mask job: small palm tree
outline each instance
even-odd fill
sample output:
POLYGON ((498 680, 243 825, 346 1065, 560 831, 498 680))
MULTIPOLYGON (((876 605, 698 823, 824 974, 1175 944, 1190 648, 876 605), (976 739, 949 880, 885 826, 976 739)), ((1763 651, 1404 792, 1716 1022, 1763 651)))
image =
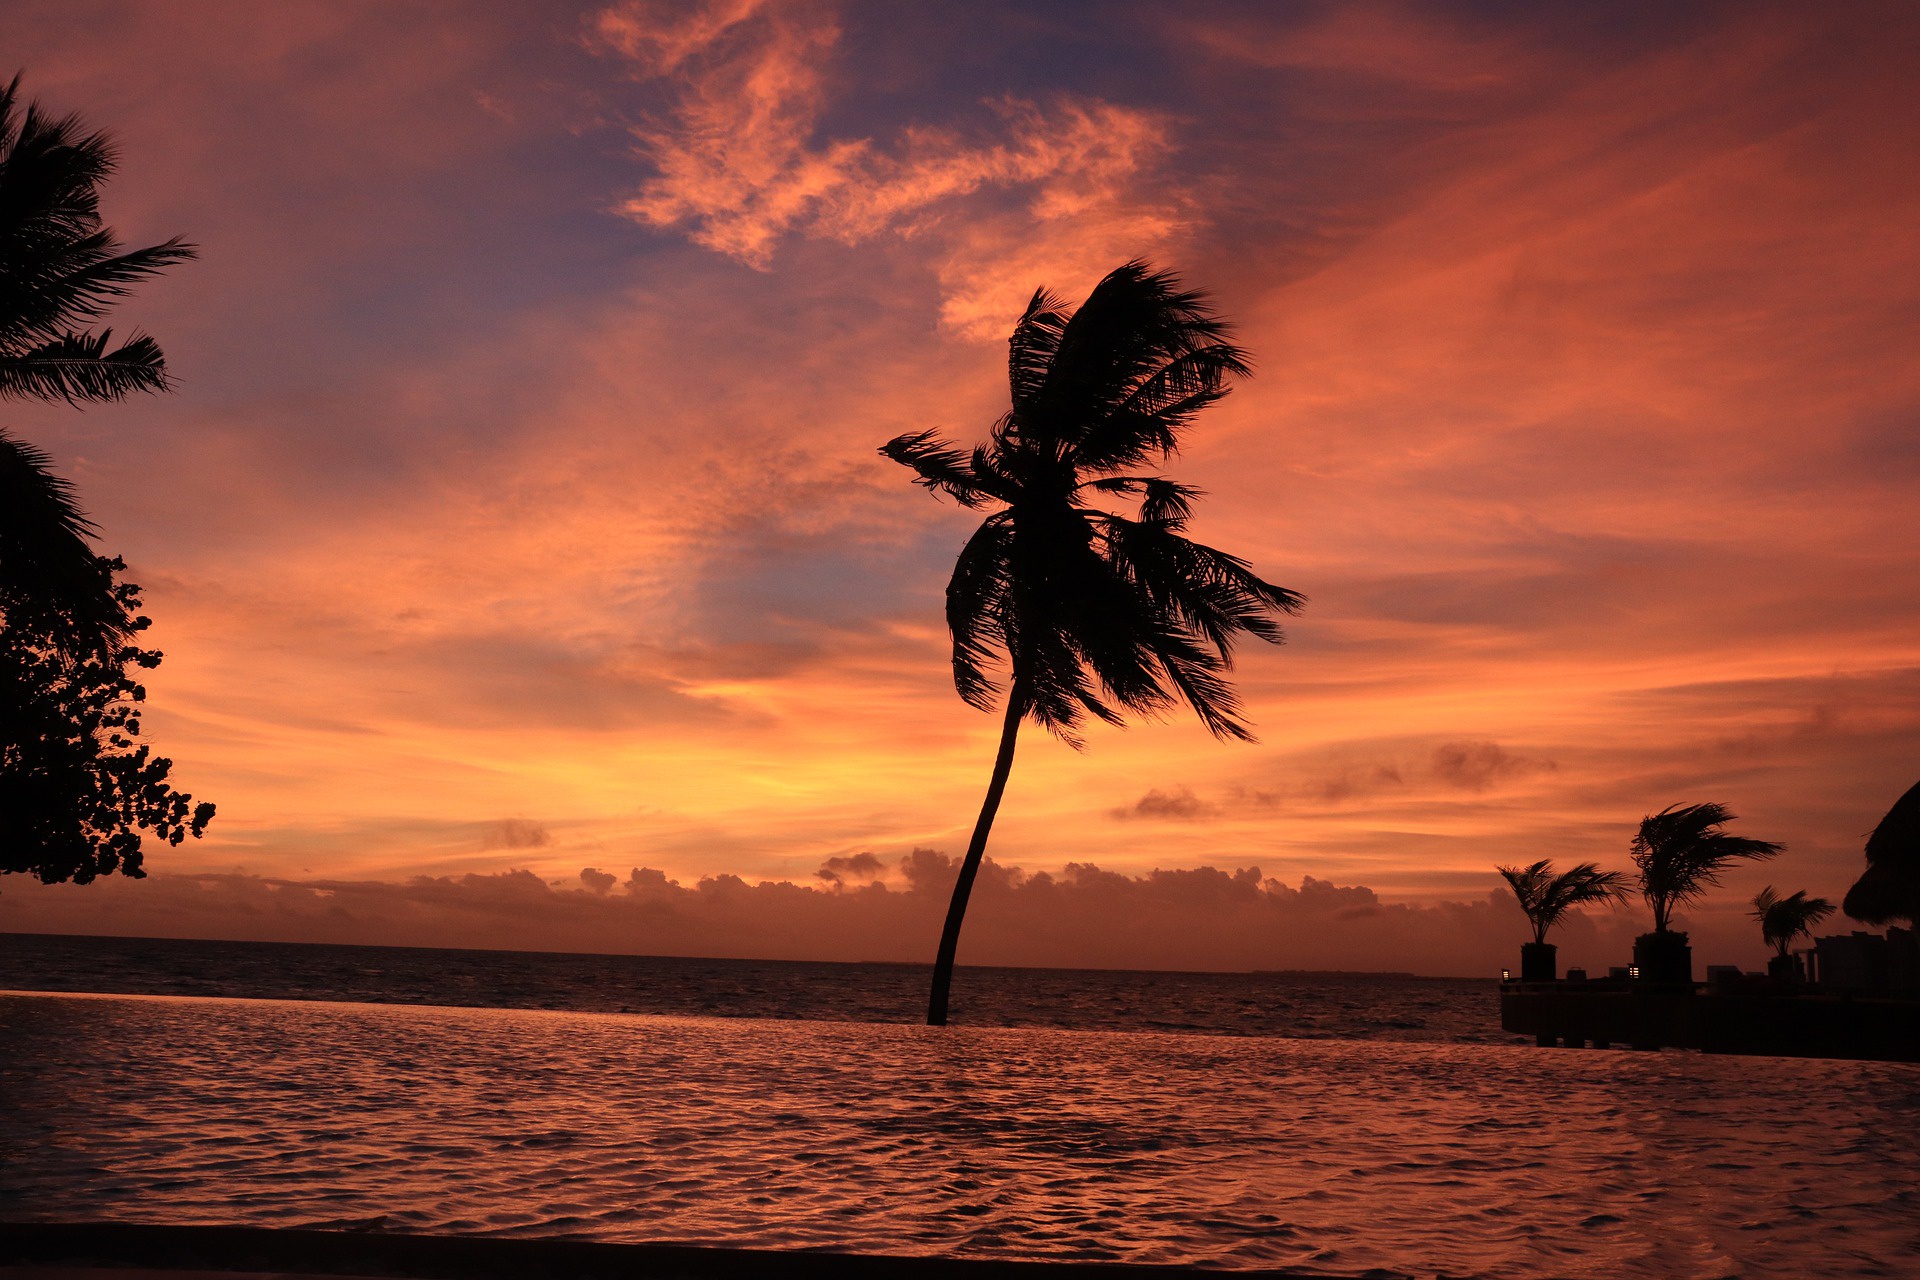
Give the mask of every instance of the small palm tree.
POLYGON ((1698 900, 1732 862, 1744 860, 1761 860, 1775 856, 1784 848, 1781 844, 1732 835, 1720 829, 1735 818, 1722 804, 1708 803, 1685 806, 1675 805, 1643 819, 1631 847, 1631 858, 1639 871, 1642 894, 1654 912, 1655 934, 1669 934, 1674 908, 1698 900))
POLYGON ((1019 725, 1028 718, 1077 748, 1085 715, 1118 725, 1124 712, 1158 714, 1182 699, 1216 737, 1251 740, 1224 672, 1239 632, 1278 644, 1283 637, 1271 614, 1297 612, 1304 597, 1261 580, 1241 559, 1191 541, 1184 534, 1197 490, 1133 469, 1172 455, 1192 417, 1227 393, 1227 378, 1248 373, 1244 357, 1200 293, 1181 290, 1175 277, 1134 261, 1107 275, 1076 311, 1042 289, 1034 295, 1010 336, 1011 410, 993 426, 987 443, 965 452, 927 431, 895 438, 880 452, 915 471, 918 483, 971 509, 993 509, 962 549, 946 593, 955 686, 964 702, 986 712, 1005 689, 1004 724, 990 784, 957 878, 936 961, 927 1023, 945 1025, 952 972, 964 912, 1010 772, 1019 725), (1138 497, 1138 517, 1117 515, 1092 502, 1138 497))
POLYGON ((1626 898, 1626 877, 1620 872, 1600 871, 1595 863, 1582 863, 1562 873, 1553 874, 1551 860, 1541 860, 1524 869, 1504 866, 1496 868, 1510 886, 1534 929, 1535 945, 1545 945, 1548 931, 1576 906, 1620 901, 1626 898))
POLYGON ((1836 911, 1835 905, 1823 898, 1808 898, 1804 891, 1798 891, 1784 898, 1777 896, 1772 886, 1766 886, 1752 900, 1751 914, 1760 925, 1764 942, 1775 948, 1778 957, 1785 959, 1794 940, 1799 937, 1810 935, 1812 928, 1836 911))
MULTIPOLYGON (((163 354, 153 339, 137 334, 115 345, 109 329, 89 330, 133 284, 194 255, 194 248, 178 240, 125 253, 98 213, 98 188, 115 168, 115 152, 104 134, 86 131, 76 117, 48 118, 35 103, 17 111, 19 76, 0 90, 0 399, 60 400, 71 404, 116 401, 136 391, 163 391, 168 385, 163 354)), ((0 605, 12 618, 34 613, 36 625, 61 615, 96 641, 125 639, 125 619, 85 537, 91 531, 64 481, 53 475, 44 454, 0 432, 0 605)))

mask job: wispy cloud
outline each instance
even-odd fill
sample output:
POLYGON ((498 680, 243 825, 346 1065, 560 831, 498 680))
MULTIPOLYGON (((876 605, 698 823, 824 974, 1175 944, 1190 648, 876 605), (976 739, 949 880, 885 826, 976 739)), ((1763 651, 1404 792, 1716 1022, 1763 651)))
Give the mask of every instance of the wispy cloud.
POLYGON ((1452 740, 1431 745, 1371 742, 1340 745, 1327 752, 1296 758, 1267 785, 1234 784, 1204 799, 1189 786, 1150 789, 1134 802, 1110 811, 1114 818, 1190 822, 1236 820, 1250 815, 1337 809, 1392 799, 1398 805, 1420 800, 1443 803, 1451 792, 1478 796, 1557 769, 1555 761, 1536 754, 1512 750, 1487 740, 1452 740))
POLYGON ((782 240, 792 234, 859 245, 885 233, 942 245, 943 319, 964 333, 998 335, 1036 279, 1078 283, 1122 260, 1151 253, 1190 223, 1193 214, 1172 194, 1151 189, 1156 169, 1173 147, 1166 119, 1157 112, 1062 93, 1040 102, 1007 94, 987 95, 970 124, 902 121, 883 138, 818 136, 834 91, 829 66, 841 32, 824 7, 723 1, 690 7, 641 2, 618 5, 591 18, 589 30, 599 45, 628 59, 636 76, 665 89, 665 110, 632 130, 640 155, 657 173, 619 207, 629 217, 655 227, 684 229, 695 242, 762 270, 771 268, 782 240))

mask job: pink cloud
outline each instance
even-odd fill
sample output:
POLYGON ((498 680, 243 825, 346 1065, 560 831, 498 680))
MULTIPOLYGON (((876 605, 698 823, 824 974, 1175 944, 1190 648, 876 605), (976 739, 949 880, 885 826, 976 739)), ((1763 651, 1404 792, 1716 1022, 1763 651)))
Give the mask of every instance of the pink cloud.
POLYGON ((891 146, 866 138, 815 139, 833 87, 826 67, 841 33, 822 8, 726 3, 686 10, 634 3, 603 11, 588 24, 601 43, 629 59, 642 79, 666 81, 671 102, 664 118, 633 127, 639 154, 657 171, 620 209, 634 220, 662 228, 685 227, 694 241, 764 271, 784 238, 793 233, 856 245, 887 233, 944 246, 942 319, 970 337, 996 337, 1040 278, 1081 287, 1118 262, 1154 251, 1187 226, 1195 215, 1174 193, 1154 193, 1151 182, 1172 144, 1166 123, 1154 112, 1062 94, 1047 102, 988 95, 989 121, 983 129, 907 121, 891 146), (978 193, 1024 192, 1018 206, 960 202, 978 193))

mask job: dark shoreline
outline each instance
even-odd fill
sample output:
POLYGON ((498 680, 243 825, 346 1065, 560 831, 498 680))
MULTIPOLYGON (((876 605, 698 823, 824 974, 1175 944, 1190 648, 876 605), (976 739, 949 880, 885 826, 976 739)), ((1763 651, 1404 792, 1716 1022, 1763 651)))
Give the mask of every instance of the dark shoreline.
POLYGON ((1408 1273, 1373 1270, 1343 1273, 1281 1269, 1243 1270, 1068 1260, 1017 1260, 848 1254, 659 1244, 618 1244, 584 1240, 463 1237, 205 1226, 65 1222, 61 1223, 0 1223, 0 1267, 45 1267, 82 1272, 102 1269, 258 1273, 395 1280, 722 1280, 880 1280, 903 1276, 922 1280, 1035 1280, 1048 1276, 1090 1280, 1183 1280, 1225 1276, 1243 1280, 1412 1280, 1408 1273))

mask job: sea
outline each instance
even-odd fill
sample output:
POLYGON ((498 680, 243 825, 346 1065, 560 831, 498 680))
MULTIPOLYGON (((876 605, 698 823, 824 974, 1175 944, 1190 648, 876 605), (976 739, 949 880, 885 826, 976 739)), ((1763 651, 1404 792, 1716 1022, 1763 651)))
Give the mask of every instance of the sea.
POLYGON ((949 1028, 920 1026, 928 967, 0 935, 0 1222, 89 1220, 656 1242, 889 1254, 1181 1264, 1229 1271, 1299 1267, 1318 1275, 1492 1277, 1913 1277, 1920 1240, 1920 1066, 1903 1064, 1537 1048, 1498 1031, 1497 988, 1487 981, 1348 974, 1204 974, 961 968, 949 1028))

